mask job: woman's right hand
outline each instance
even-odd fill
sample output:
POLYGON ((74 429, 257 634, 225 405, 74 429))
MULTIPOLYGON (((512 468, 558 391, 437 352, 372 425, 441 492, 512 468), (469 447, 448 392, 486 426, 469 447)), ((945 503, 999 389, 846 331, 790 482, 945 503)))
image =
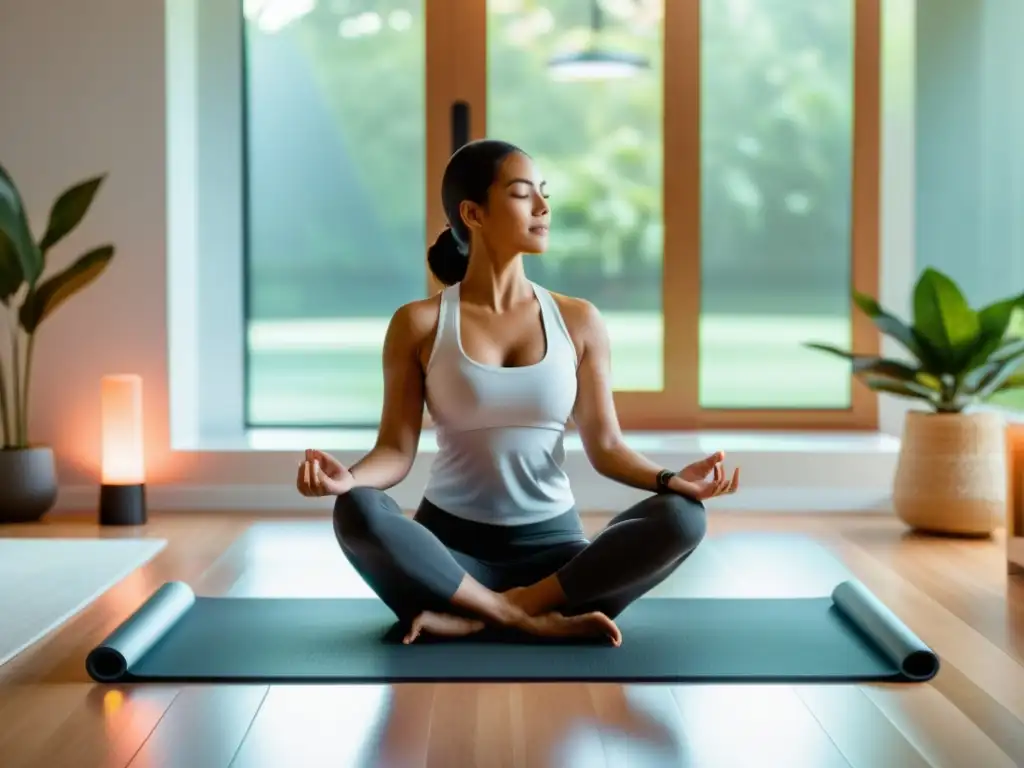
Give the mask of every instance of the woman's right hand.
POLYGON ((298 467, 297 488, 302 495, 313 497, 344 494, 354 487, 355 481, 349 470, 330 454, 314 449, 306 449, 304 461, 298 467))

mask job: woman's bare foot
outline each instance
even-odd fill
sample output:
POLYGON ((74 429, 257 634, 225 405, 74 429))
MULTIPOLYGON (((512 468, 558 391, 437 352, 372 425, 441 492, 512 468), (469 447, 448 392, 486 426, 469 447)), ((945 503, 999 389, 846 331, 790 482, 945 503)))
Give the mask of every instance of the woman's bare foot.
POLYGON ((576 616, 565 616, 555 611, 528 618, 521 627, 525 631, 536 636, 561 638, 574 637, 608 637, 612 644, 617 647, 621 645, 622 635, 616 624, 606 614, 599 612, 593 612, 576 616))
POLYGON ((444 637, 459 637, 469 635, 482 630, 485 625, 483 621, 461 617, 455 615, 424 611, 419 614, 413 619, 408 632, 403 640, 403 644, 409 644, 415 641, 420 634, 429 634, 444 637))
POLYGON ((514 587, 501 593, 502 597, 512 606, 530 616, 535 616, 548 613, 557 610, 564 602, 566 597, 556 575, 551 575, 531 585, 514 587))
POLYGON ((511 606, 524 612, 528 615, 532 615, 536 612, 531 610, 532 606, 529 600, 529 590, 525 587, 514 587, 501 593, 501 597, 505 599, 511 606))

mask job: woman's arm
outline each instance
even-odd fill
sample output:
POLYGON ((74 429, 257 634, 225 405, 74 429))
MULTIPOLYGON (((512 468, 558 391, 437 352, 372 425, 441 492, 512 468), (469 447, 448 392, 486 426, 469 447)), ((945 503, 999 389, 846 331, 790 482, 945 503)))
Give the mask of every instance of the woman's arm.
POLYGON ((627 445, 623 439, 612 395, 610 359, 610 342, 605 324, 597 309, 588 301, 572 300, 572 308, 568 313, 582 349, 578 370, 578 391, 574 417, 587 456, 594 469, 602 475, 629 486, 653 491, 657 489, 656 479, 659 472, 665 468, 651 461, 627 445))
POLYGON ((422 426, 424 402, 424 378, 419 352, 423 339, 430 334, 436 319, 436 306, 433 311, 427 300, 405 305, 396 311, 389 325, 384 342, 383 355, 384 399, 381 422, 374 448, 350 468, 356 486, 366 486, 385 490, 401 482, 410 471, 417 452, 422 426))

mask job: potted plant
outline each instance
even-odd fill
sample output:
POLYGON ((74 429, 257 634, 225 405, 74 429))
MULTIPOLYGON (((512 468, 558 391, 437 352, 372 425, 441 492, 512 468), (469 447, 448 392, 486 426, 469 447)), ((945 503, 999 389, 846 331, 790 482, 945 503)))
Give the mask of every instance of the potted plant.
POLYGON ((879 331, 899 342, 908 354, 906 361, 848 352, 826 344, 810 343, 806 345, 852 361, 852 374, 874 391, 909 399, 924 407, 906 413, 894 485, 894 510, 909 527, 926 532, 969 535, 990 535, 1003 519, 1006 505, 1006 446, 1003 420, 997 411, 975 408, 997 394, 1024 387, 1024 373, 1017 371, 1024 359, 1024 338, 1009 332, 1024 306, 1024 294, 1002 300, 976 310, 969 305, 955 281, 931 267, 922 272, 913 291, 913 321, 909 324, 883 309, 875 299, 855 291, 854 304, 872 320, 879 331))
POLYGON ((69 298, 94 280, 104 271, 114 254, 114 246, 107 244, 91 249, 65 268, 52 271, 44 277, 52 249, 77 227, 89 209, 106 175, 88 179, 65 190, 52 205, 44 233, 38 240, 33 236, 19 191, 8 172, 0 165, 0 300, 7 315, 7 354, 0 354, 0 431, 3 440, 0 455, 0 523, 37 520, 53 506, 57 495, 57 481, 53 451, 50 446, 37 444, 30 440, 28 425, 33 355, 37 336, 42 323, 69 298))

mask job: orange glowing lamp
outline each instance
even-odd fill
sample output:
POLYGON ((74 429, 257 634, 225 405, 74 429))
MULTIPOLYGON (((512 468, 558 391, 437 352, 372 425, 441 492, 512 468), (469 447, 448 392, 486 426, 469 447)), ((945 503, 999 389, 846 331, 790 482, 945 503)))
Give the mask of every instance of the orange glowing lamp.
POLYGON ((100 494, 100 523, 107 525, 139 525, 146 522, 142 387, 142 377, 132 374, 106 375, 101 381, 102 475, 100 494))

